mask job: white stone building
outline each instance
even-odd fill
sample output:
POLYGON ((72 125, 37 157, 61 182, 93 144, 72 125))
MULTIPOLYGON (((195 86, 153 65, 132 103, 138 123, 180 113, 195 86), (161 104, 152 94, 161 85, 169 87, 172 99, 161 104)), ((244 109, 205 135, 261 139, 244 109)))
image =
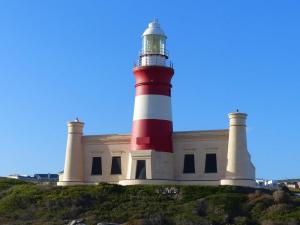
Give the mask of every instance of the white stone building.
POLYGON ((136 80, 136 92, 133 125, 133 130, 131 134, 117 135, 83 135, 84 124, 78 120, 68 123, 68 134, 64 172, 60 174, 58 185, 96 184, 102 182, 114 183, 123 185, 146 184, 186 184, 255 186, 255 168, 252 163, 247 147, 246 126, 247 114, 236 112, 229 114, 229 129, 201 131, 173 132, 172 127, 171 104, 171 86, 170 82, 174 71, 169 61, 165 46, 166 38, 157 21, 153 21, 143 34, 143 46, 138 64, 134 69, 136 80))

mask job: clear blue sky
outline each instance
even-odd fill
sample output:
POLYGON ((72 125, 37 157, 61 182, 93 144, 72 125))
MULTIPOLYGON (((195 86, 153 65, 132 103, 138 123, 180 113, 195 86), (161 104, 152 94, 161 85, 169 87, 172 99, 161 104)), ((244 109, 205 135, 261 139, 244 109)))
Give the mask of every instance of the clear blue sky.
POLYGON ((137 58, 141 43, 140 36, 150 20, 158 18, 168 37, 168 47, 175 69, 172 99, 175 131, 190 130, 223 129, 228 127, 227 114, 237 108, 249 114, 248 127, 248 147, 257 170, 257 176, 267 178, 285 178, 300 177, 300 61, 300 2, 296 0, 284 1, 269 0, 237 1, 155 1, 120 1, 30 0, 1 0, 0 6, 0 176, 14 173, 27 174, 62 171, 64 162, 66 139, 66 122, 78 116, 85 122, 85 134, 129 133, 131 128, 134 94, 134 78, 132 74, 133 63, 137 58))

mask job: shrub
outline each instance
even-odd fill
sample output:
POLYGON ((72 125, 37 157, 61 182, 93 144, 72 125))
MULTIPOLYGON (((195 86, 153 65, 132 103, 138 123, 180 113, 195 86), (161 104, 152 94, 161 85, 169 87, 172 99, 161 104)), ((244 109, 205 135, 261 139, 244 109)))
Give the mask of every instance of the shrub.
POLYGON ((200 216, 205 216, 207 215, 206 212, 207 207, 205 203, 206 198, 205 200, 205 198, 200 198, 202 199, 198 199, 196 202, 196 205, 195 209, 197 214, 200 216))
POLYGON ((149 185, 145 186, 141 185, 123 187, 118 185, 104 184, 93 186, 51 187, 5 180, 2 184, 0 178, 0 186, 7 188, 2 190, 2 198, 0 195, 0 224, 62 225, 75 218, 84 218, 87 224, 96 224, 102 221, 112 222, 121 224, 127 221, 127 225, 223 225, 259 225, 254 221, 263 219, 267 222, 282 225, 278 221, 285 220, 284 225, 299 225, 297 220, 291 220, 290 218, 300 217, 300 209, 293 198, 289 200, 291 205, 279 202, 273 206, 275 201, 268 190, 257 190, 248 188, 227 186, 223 187, 187 186, 149 185), (180 197, 173 195, 173 189, 180 197))
MULTIPOLYGON (((192 217, 184 215, 180 215, 175 219, 174 224, 175 225, 211 225, 216 223, 213 223, 209 220, 205 218, 197 217, 192 217)), ((168 224, 163 224, 166 225, 170 225, 168 224)))
POLYGON ((261 203, 267 207, 268 206, 272 205, 274 202, 274 200, 272 196, 268 194, 249 194, 248 197, 248 204, 253 205, 258 204, 256 203, 261 203))
POLYGON ((278 222, 271 220, 266 220, 262 222, 261 225, 285 225, 278 222))
POLYGON ((282 190, 278 190, 273 193, 273 198, 276 203, 288 203, 290 199, 289 196, 290 195, 286 192, 282 190))
POLYGON ((251 221, 246 217, 235 217, 233 221, 234 221, 234 225, 250 225, 251 223, 251 221))
POLYGON ((267 208, 271 206, 274 202, 273 198, 272 196, 268 194, 263 194, 257 193, 255 194, 249 194, 248 197, 248 211, 250 211, 252 218, 256 218, 254 219, 261 217, 261 216, 267 208))
POLYGON ((204 202, 200 201, 198 201, 198 216, 201 212, 203 216, 204 215, 207 215, 207 218, 212 221, 216 223, 226 224, 232 222, 234 217, 243 216, 247 214, 245 206, 246 206, 247 196, 243 194, 237 193, 228 193, 226 194, 218 194, 209 196, 205 198, 204 202))
POLYGON ((299 221, 296 219, 291 219, 287 221, 283 221, 269 220, 265 220, 260 224, 263 225, 299 225, 299 221))
POLYGON ((300 224, 298 219, 294 218, 290 219, 287 223, 287 225, 299 225, 300 224))
POLYGON ((266 211, 268 214, 273 215, 280 215, 288 213, 292 211, 293 207, 293 206, 286 204, 275 204, 277 205, 273 205, 269 207, 266 211))

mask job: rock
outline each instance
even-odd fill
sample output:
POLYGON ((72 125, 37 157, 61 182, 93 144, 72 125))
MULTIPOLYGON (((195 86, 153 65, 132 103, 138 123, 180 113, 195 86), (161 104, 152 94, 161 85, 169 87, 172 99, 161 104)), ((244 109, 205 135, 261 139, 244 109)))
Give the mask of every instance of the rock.
POLYGON ((100 222, 101 223, 97 223, 97 225, 119 225, 121 224, 112 223, 100 222))
POLYGON ((75 219, 77 220, 73 220, 67 225, 87 225, 84 223, 84 219, 75 219))
POLYGON ((128 222, 122 225, 152 225, 148 219, 136 219, 138 220, 133 220, 128 222))

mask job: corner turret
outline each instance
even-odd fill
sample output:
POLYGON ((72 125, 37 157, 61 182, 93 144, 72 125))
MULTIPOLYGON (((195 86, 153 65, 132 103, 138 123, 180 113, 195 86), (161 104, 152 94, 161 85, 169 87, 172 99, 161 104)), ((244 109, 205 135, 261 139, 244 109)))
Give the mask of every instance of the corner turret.
POLYGON ((251 159, 247 148, 247 144, 246 125, 247 114, 238 112, 234 112, 229 114, 229 136, 228 145, 227 160, 226 175, 225 179, 221 180, 221 184, 224 185, 249 186, 255 186, 255 168, 251 162, 251 159))
POLYGON ((76 120, 68 123, 68 134, 66 152, 64 171, 62 175, 62 180, 59 180, 58 185, 63 186, 80 184, 84 182, 83 165, 83 152, 82 139, 84 123, 80 122, 78 118, 76 118, 76 120))

